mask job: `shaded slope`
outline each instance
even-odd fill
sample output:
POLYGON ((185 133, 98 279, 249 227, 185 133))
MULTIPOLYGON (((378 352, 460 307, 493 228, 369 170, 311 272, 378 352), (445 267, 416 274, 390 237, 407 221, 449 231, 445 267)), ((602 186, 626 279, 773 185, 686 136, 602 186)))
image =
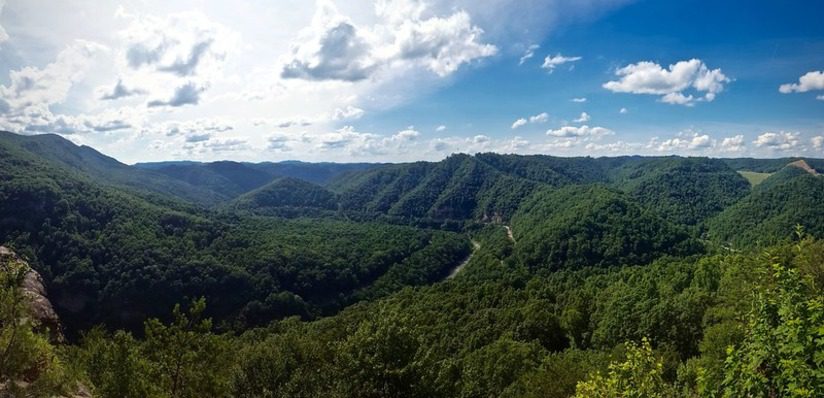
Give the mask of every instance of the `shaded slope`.
POLYGON ((213 191, 191 185, 152 171, 141 169, 121 163, 86 146, 78 146, 59 136, 50 134, 45 135, 25 136, 7 132, 0 132, 0 145, 26 152, 67 171, 81 173, 93 178, 95 182, 146 194, 158 194, 166 197, 180 199, 195 203, 210 205, 224 199, 222 195, 213 191))
POLYGON ((590 186, 569 186, 557 190, 545 189, 527 199, 512 219, 516 254, 526 265, 554 270, 569 267, 596 266, 600 267, 630 264, 646 264, 658 257, 668 254, 677 255, 690 254, 700 249, 694 240, 684 231, 653 213, 643 209, 621 192, 600 185, 590 186))
POLYGON ((384 166, 365 172, 351 175, 333 182, 329 187, 340 193, 341 209, 368 212, 377 212, 400 217, 442 219, 468 219, 491 220, 508 219, 524 197, 530 194, 539 183, 505 174, 471 156, 465 155, 454 155, 438 163, 422 162, 384 166))
POLYGON ((311 208, 333 210, 337 210, 337 199, 336 195, 320 186, 295 178, 283 177, 276 180, 264 186, 242 195, 229 204, 231 208, 242 210, 264 211, 282 208, 311 208))
POLYGON ((748 181, 722 161, 717 159, 670 157, 666 158, 649 158, 644 161, 631 163, 612 171, 613 184, 626 192, 643 206, 656 211, 670 221, 681 224, 695 225, 720 212, 749 193, 750 185, 748 181))
POLYGON ((712 240, 742 248, 773 243, 792 236, 796 225, 802 225, 808 233, 818 237, 824 236, 824 178, 813 175, 796 167, 786 167, 771 176, 753 190, 751 194, 723 212, 709 222, 709 235, 712 240))
POLYGON ((46 281, 57 311, 71 333, 99 323, 136 330, 146 318, 167 316, 169 308, 192 297, 206 297, 209 303, 208 315, 221 322, 257 325, 292 314, 307 317, 330 313, 359 298, 354 295, 381 278, 381 295, 411 283, 439 280, 469 249, 464 237, 457 234, 389 225, 321 220, 287 220, 271 218, 234 216, 224 219, 206 211, 195 214, 175 210, 122 190, 96 183, 90 175, 66 169, 22 149, 0 143, 0 242, 9 244, 30 259, 46 281))
POLYGON ((223 161, 203 164, 172 164, 164 167, 154 168, 156 172, 201 188, 216 192, 227 198, 232 198, 271 182, 274 177, 267 173, 237 162, 223 161))

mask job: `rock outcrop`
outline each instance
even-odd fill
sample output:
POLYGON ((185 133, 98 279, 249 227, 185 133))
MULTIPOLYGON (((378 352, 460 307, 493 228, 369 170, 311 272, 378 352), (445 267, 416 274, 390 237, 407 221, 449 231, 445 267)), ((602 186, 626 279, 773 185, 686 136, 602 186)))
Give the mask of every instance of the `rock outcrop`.
POLYGON ((65 339, 62 332, 62 326, 58 317, 51 303, 48 298, 43 279, 39 273, 30 267, 28 263, 6 247, 0 245, 0 272, 9 272, 13 270, 23 270, 24 274, 22 280, 21 285, 24 295, 28 298, 28 302, 30 313, 38 328, 42 328, 43 331, 47 331, 53 343, 63 343, 65 339))

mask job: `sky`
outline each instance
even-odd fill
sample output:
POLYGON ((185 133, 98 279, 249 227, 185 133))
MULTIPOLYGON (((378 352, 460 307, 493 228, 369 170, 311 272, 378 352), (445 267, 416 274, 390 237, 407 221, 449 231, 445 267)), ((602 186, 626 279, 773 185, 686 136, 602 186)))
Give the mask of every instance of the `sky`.
POLYGON ((55 133, 128 163, 173 160, 396 162, 441 159, 453 153, 489 152, 567 156, 668 155, 730 157, 824 156, 824 1, 575 0, 374 0, 235 0, 230 2, 213 0, 0 0, 0 129, 25 134, 55 133))

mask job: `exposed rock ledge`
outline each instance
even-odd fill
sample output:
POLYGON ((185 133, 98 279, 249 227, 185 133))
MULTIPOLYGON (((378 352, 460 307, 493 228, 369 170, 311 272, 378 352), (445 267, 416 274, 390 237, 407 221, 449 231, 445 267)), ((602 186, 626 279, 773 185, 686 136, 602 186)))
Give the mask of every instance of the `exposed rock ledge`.
POLYGON ((0 245, 0 271, 9 271, 8 267, 13 267, 26 270, 21 284, 24 294, 28 297, 30 312, 36 324, 48 331, 50 337, 53 343, 63 343, 65 339, 62 333, 62 326, 58 317, 51 303, 48 298, 43 280, 40 274, 30 267, 28 263, 6 247, 0 245))

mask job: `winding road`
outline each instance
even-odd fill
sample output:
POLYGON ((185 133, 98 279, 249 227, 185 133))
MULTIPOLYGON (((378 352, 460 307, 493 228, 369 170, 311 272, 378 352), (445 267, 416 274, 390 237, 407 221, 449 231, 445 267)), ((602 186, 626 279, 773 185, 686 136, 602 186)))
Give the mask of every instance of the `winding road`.
POLYGON ((471 260, 477 250, 481 247, 479 243, 473 239, 471 242, 473 247, 472 252, 468 255, 466 259, 460 263, 457 267, 455 267, 445 279, 451 279, 455 277, 471 260))

